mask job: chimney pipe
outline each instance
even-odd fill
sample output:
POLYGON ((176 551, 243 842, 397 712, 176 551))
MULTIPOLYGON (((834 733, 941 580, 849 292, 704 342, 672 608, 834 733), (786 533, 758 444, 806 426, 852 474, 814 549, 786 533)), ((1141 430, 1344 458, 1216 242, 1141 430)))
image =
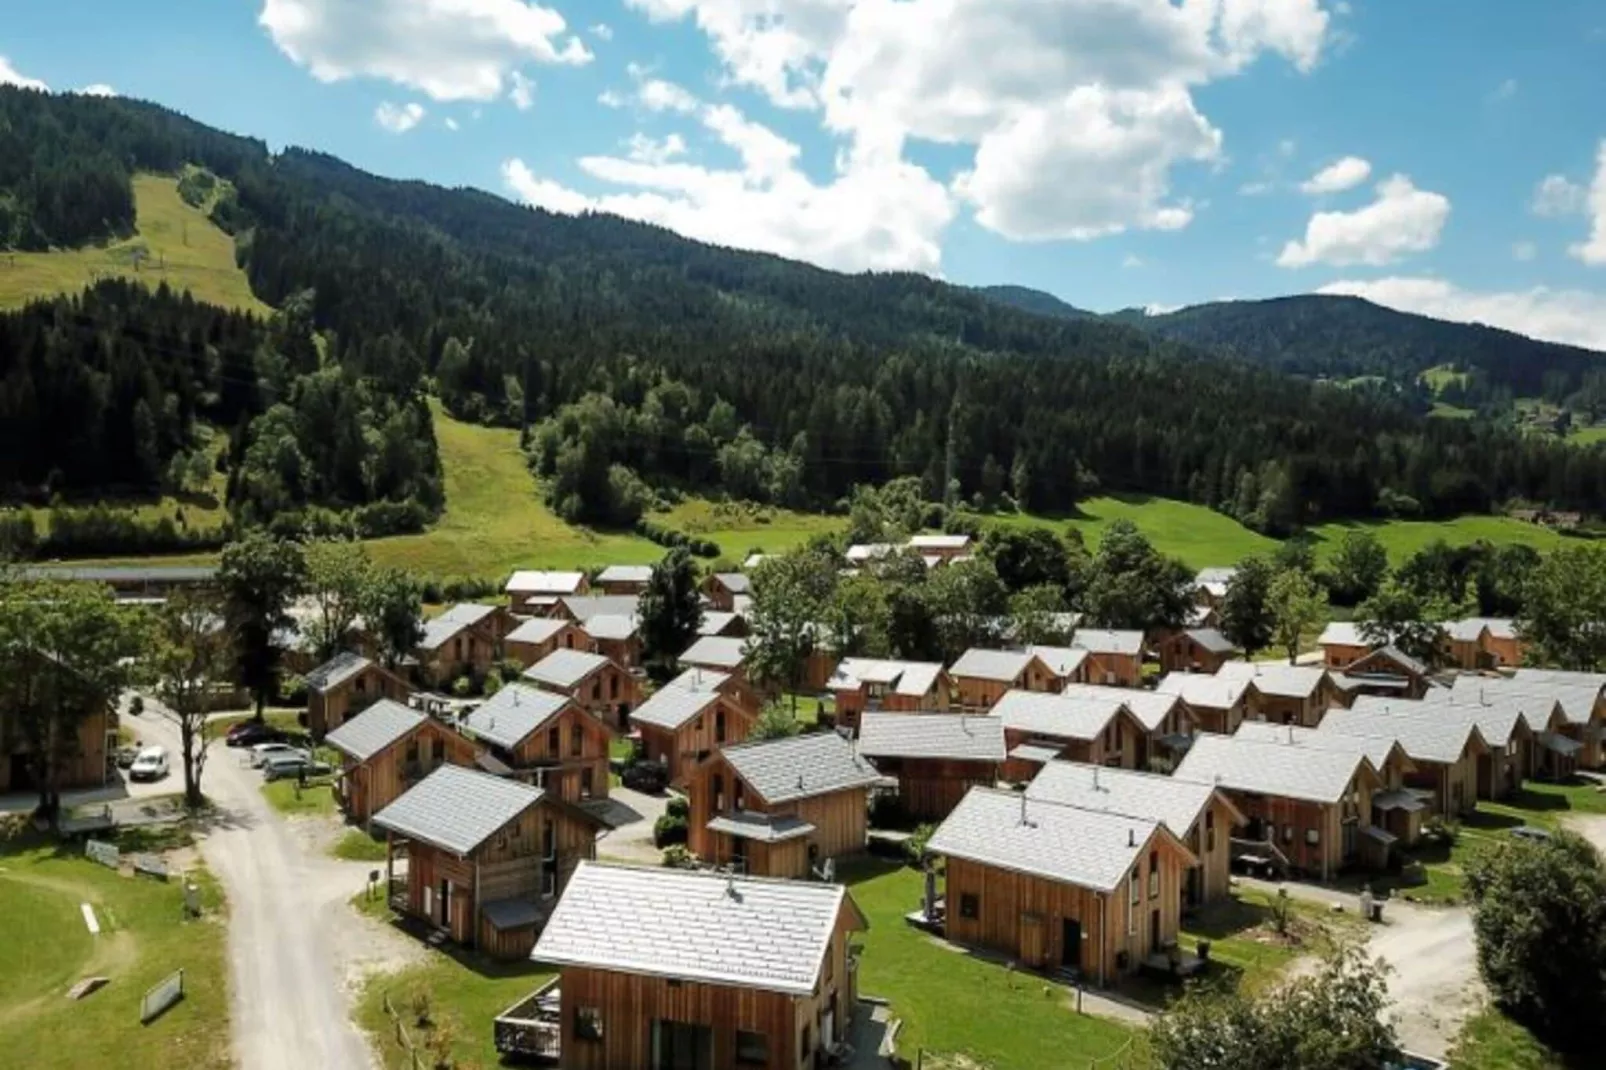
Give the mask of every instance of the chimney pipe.
POLYGON ((1129 833, 1129 847, 1136 847, 1135 829, 1129 827, 1128 831, 1129 833))

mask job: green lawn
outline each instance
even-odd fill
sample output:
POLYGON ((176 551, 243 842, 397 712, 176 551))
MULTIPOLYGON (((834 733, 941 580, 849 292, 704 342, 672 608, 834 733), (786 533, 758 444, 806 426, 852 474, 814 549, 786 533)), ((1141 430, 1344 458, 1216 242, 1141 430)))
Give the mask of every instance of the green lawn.
POLYGON ((1012 971, 1002 965, 957 952, 906 925, 902 916, 918 905, 924 878, 913 868, 872 862, 844 867, 844 879, 870 923, 870 930, 855 937, 865 945, 858 978, 861 993, 890 999, 893 1014, 905 1022, 899 1041, 900 1052, 911 1058, 916 1051, 962 1053, 993 1070, 1037 1070, 1042 1067, 1080 1067, 1118 1051, 1132 1039, 1134 1032, 1120 1024, 1074 1012, 1074 993, 1037 975, 1012 971))
POLYGON ((236 263, 233 238, 215 226, 201 210, 188 206, 177 194, 177 176, 142 174, 133 179, 136 208, 136 236, 108 246, 40 253, 0 253, 0 308, 16 308, 38 297, 81 291, 97 279, 112 276, 136 278, 154 287, 164 281, 177 290, 188 290, 201 301, 265 315, 272 311, 252 294, 245 273, 236 263))
POLYGON ((1335 549, 1346 532, 1353 529, 1371 530, 1384 545, 1392 562, 1396 564, 1440 538, 1453 546, 1466 545, 1481 539, 1496 544, 1520 544, 1532 546, 1541 551, 1550 551, 1568 541, 1551 530, 1507 517, 1483 516, 1465 516, 1443 521, 1407 521, 1403 520, 1334 522, 1311 529, 1318 541, 1318 556, 1323 559, 1335 549))
MULTIPOLYGON (((264 719, 267 723, 288 733, 302 734, 306 731, 299 719, 305 711, 299 708, 281 708, 267 707, 264 712, 264 719)), ((214 738, 223 739, 233 726, 254 718, 254 712, 243 712, 238 714, 231 714, 208 722, 209 731, 214 738)))
POLYGON ((1467 373, 1456 371, 1451 365, 1439 365, 1425 370, 1420 374, 1419 379, 1435 392, 1440 391, 1453 382, 1464 384, 1467 379, 1467 373))
POLYGON ((334 857, 350 861, 378 862, 387 859, 387 848, 384 839, 378 839, 359 829, 350 829, 331 847, 331 853, 334 857))
POLYGON ((1533 1037, 1529 1031, 1512 1021, 1497 1009, 1489 1006, 1468 1020, 1449 1054, 1450 1070, 1578 1070, 1600 1063, 1580 1061, 1569 1063, 1533 1037))
POLYGON ((0 913, 6 937, 0 943, 0 1047, 5 1065, 37 1070, 69 1070, 89 1066, 172 1066, 219 1068, 231 1067, 227 1027, 228 1003, 223 952, 222 899, 216 884, 203 870, 192 871, 210 915, 196 922, 183 920, 181 884, 125 877, 83 857, 77 850, 42 844, 31 838, 0 846, 0 913), (139 1024, 139 1003, 144 991, 173 970, 184 969, 186 998, 146 1027, 139 1024), (90 975, 105 975, 110 984, 80 1002, 63 998, 72 983, 90 975), (89 935, 79 908, 85 902, 93 905, 102 933, 89 935))
MULTIPOLYGON (((383 1007, 386 996, 401 1017, 414 1044, 423 1048, 433 1040, 450 1050, 455 1065, 488 1068, 502 1065, 493 1043, 493 1019, 552 976, 527 961, 507 963, 490 960, 464 950, 429 950, 427 961, 398 972, 373 977, 364 984, 354 1016, 360 1026, 371 1034, 386 1070, 413 1070, 413 1064, 397 1038, 395 1026, 383 1007), (418 1025, 415 1000, 426 999, 432 1026, 418 1025)), ((389 916, 388 910, 363 901, 360 895, 352 904, 358 911, 383 919, 389 916)))
POLYGON ((306 788, 299 788, 297 780, 292 777, 264 783, 261 790, 268 802, 278 811, 288 816, 307 815, 333 815, 337 809, 332 784, 328 781, 311 781, 306 788))
POLYGON ((746 503, 716 502, 700 499, 687 499, 663 514, 656 514, 654 519, 692 535, 712 539, 721 546, 723 558, 738 566, 752 552, 781 553, 802 545, 816 535, 833 533, 845 525, 842 517, 803 513, 746 503))
POLYGON ((1062 532, 1072 527, 1080 532, 1090 548, 1094 548, 1110 523, 1123 519, 1133 522, 1161 552, 1179 557, 1194 568, 1233 564, 1252 554, 1273 552, 1277 545, 1276 541, 1251 531, 1230 518, 1205 507, 1179 501, 1143 496, 1105 496, 1082 502, 1076 515, 1064 517, 1008 514, 987 518, 983 526, 1047 526, 1062 532))
POLYGON ((1587 427, 1577 428, 1573 430, 1566 440, 1572 443, 1581 446, 1592 445, 1606 440, 1606 425, 1596 425, 1587 427))
POLYGON ((1470 419, 1476 414, 1473 409, 1455 406, 1435 400, 1428 415, 1435 417, 1447 419, 1470 419))

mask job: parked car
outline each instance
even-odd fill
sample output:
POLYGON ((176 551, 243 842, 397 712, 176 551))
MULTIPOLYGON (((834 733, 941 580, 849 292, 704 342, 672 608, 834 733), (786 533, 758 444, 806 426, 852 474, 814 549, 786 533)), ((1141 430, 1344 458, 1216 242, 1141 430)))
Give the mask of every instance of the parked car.
POLYGON ((129 769, 130 780, 139 781, 145 780, 154 781, 164 778, 169 772, 169 760, 166 750, 159 746, 150 746, 141 751, 133 761, 129 769))
POLYGON ((306 750, 298 748, 287 742, 277 741, 255 744, 250 748, 249 763, 250 767, 261 767, 268 759, 279 755, 292 754, 310 758, 310 754, 306 750))
POLYGON ((140 752, 138 746, 122 746, 115 751, 115 762, 118 768, 125 770, 130 769, 140 752))
POLYGON ((230 747, 253 746, 260 743, 285 741, 289 736, 284 731, 265 722, 248 720, 234 725, 228 732, 225 739, 226 745, 230 747))
POLYGON ((660 763, 653 761, 638 761, 626 768, 621 776, 621 782, 624 787, 646 794, 655 795, 663 793, 668 783, 667 769, 660 763))
POLYGON ((298 752, 270 755, 261 765, 266 780, 271 781, 295 777, 304 774, 308 777, 326 775, 332 772, 332 767, 327 763, 315 760, 307 752, 298 752))

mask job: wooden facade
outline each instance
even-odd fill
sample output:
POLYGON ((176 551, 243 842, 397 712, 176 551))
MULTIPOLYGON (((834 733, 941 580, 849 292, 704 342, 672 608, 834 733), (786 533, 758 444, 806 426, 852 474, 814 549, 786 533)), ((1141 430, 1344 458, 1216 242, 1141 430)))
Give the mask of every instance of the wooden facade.
POLYGON ((719 747, 747 740, 758 714, 727 695, 716 691, 714 703, 673 731, 656 725, 633 721, 641 739, 643 759, 664 764, 671 784, 680 784, 699 762, 706 761, 719 747))
POLYGON ((1337 671, 1347 669, 1350 665, 1364 657, 1371 651, 1371 645, 1363 643, 1359 644, 1331 642, 1321 644, 1323 651, 1323 663, 1326 668, 1337 671))
POLYGON ((1221 666, 1234 658, 1237 652, 1213 650, 1201 644, 1190 631, 1182 631, 1174 633, 1157 644, 1157 654, 1162 669, 1166 672, 1178 671, 1191 673, 1216 674, 1221 666))
POLYGON ((523 958, 532 950, 540 923, 505 932, 499 931, 481 914, 484 904, 513 899, 535 902, 543 918, 548 915, 580 860, 594 859, 598 822, 583 811, 544 797, 464 857, 418 840, 404 840, 392 833, 387 836, 390 855, 404 843, 407 860, 406 889, 400 906, 402 911, 442 931, 456 943, 481 948, 500 958, 523 958))
POLYGON ((1089 651, 1088 656, 1082 667, 1081 674, 1088 683, 1135 688, 1142 685, 1142 654, 1131 655, 1112 652, 1101 652, 1089 651))
POLYGON ((1222 789, 1247 820, 1242 835, 1245 840, 1271 844, 1293 869, 1326 881, 1333 879, 1342 869, 1374 859, 1361 833, 1362 824, 1371 822, 1371 798, 1378 785, 1376 775, 1368 763, 1361 763, 1341 801, 1327 803, 1227 789, 1222 789))
POLYGON ((702 586, 702 592, 710 608, 722 612, 733 612, 735 607, 735 600, 738 594, 747 594, 745 587, 740 591, 736 591, 729 587, 723 574, 711 574, 705 580, 702 586))
POLYGON ((431 686, 439 686, 465 674, 481 679, 502 656, 504 636, 514 628, 515 620, 507 610, 498 606, 482 619, 466 625, 431 650, 415 649, 419 676, 431 686))
POLYGON ((1277 724, 1291 724, 1306 727, 1318 727, 1326 710, 1345 704, 1344 697, 1330 678, 1324 676, 1319 685, 1307 696, 1299 696, 1266 693, 1256 686, 1252 678, 1246 693, 1246 709, 1250 718, 1277 724))
POLYGON ((774 1070, 811 1070, 822 1065, 823 1051, 844 1036, 856 1004, 856 972, 849 960, 848 934, 865 926, 855 907, 845 907, 824 959, 817 992, 809 997, 751 988, 571 966, 561 968, 559 994, 562 1031, 559 1065, 566 1070, 749 1070, 760 1066, 774 1070), (693 1049, 677 1059, 668 1053, 675 1049, 693 1049))
POLYGON ((594 650, 593 641, 580 625, 572 621, 564 621, 561 627, 540 642, 528 642, 511 638, 503 641, 504 655, 509 659, 517 662, 524 668, 530 667, 556 650, 567 649, 586 651, 594 650))
POLYGON ((405 703, 413 688, 406 680, 371 661, 356 673, 325 691, 308 690, 307 727, 315 739, 319 739, 379 699, 385 698, 405 703))
POLYGON ((905 815, 923 822, 940 822, 953 810, 973 786, 993 787, 999 779, 1001 764, 996 762, 919 758, 878 758, 873 761, 880 773, 897 779, 899 804, 905 815))
MULTIPOLYGON (((116 746, 118 715, 108 707, 90 714, 79 721, 76 727, 76 742, 71 748, 58 748, 65 753, 65 759, 55 770, 55 786, 62 791, 104 786, 111 778, 111 758, 116 746)), ((18 792, 37 789, 43 773, 20 728, 9 721, 10 715, 0 711, 0 792, 18 792)), ((169 758, 176 764, 181 759, 175 754, 169 758)))
MULTIPOLYGON (((1055 737, 1046 733, 1007 728, 1005 732, 1006 751, 1013 752, 1017 747, 1028 743, 1060 748, 1057 758, 1081 763, 1130 769, 1137 768, 1140 751, 1144 749, 1148 733, 1143 725, 1124 710, 1111 718, 1105 729, 1092 739, 1055 737)), ((1008 758, 1002 767, 1003 779, 1013 782, 1025 782, 1035 776, 1040 766, 1037 762, 1020 758, 1008 758)))
POLYGON ((808 879, 824 859, 850 857, 864 852, 868 835, 868 786, 856 787, 770 804, 740 777, 723 755, 717 753, 688 773, 688 847, 695 856, 712 865, 735 865, 751 876, 808 879), (743 814, 795 818, 815 826, 812 832, 773 844, 707 829, 708 823, 718 815, 743 814))
POLYGON ((830 687, 834 700, 837 727, 857 730, 859 714, 868 710, 914 713, 923 712, 947 712, 951 707, 952 680, 944 670, 937 674, 931 687, 918 695, 903 693, 885 686, 861 682, 845 687, 830 687))
POLYGON ((629 714, 642 700, 642 685, 640 680, 623 667, 609 660, 571 686, 560 687, 541 681, 534 681, 544 688, 568 695, 574 702, 620 734, 629 732, 629 714))
POLYGON ((472 741, 433 718, 426 718, 416 728, 362 762, 344 754, 337 790, 339 804, 347 819, 368 829, 370 818, 443 763, 468 767, 473 765, 477 749, 472 741))
POLYGON ((519 778, 536 784, 564 801, 571 803, 608 797, 610 782, 609 749, 613 734, 608 725, 570 703, 527 735, 511 749, 497 746, 490 747, 493 755, 513 769, 519 778))
POLYGON ((1424 697, 1429 687, 1429 681, 1423 666, 1408 659, 1392 648, 1382 647, 1367 654, 1351 663, 1348 670, 1351 691, 1362 694, 1374 694, 1415 701, 1424 697), (1369 685, 1368 680, 1375 678, 1380 686, 1369 685))
POLYGON ((1113 892, 1104 892, 954 857, 945 859, 946 937, 957 944, 984 948, 1010 957, 1026 968, 1045 971, 1074 970, 1102 985, 1112 984, 1122 975, 1136 971, 1147 956, 1174 945, 1180 928, 1185 876, 1192 861, 1184 848, 1170 835, 1158 830, 1143 847, 1128 879, 1113 892))
POLYGON ((1031 657, 1017 676, 1009 680, 1002 680, 966 675, 950 672, 950 676, 958 703, 963 711, 978 713, 986 712, 1008 691, 1014 689, 1038 692, 1058 692, 1064 683, 1040 658, 1031 657))

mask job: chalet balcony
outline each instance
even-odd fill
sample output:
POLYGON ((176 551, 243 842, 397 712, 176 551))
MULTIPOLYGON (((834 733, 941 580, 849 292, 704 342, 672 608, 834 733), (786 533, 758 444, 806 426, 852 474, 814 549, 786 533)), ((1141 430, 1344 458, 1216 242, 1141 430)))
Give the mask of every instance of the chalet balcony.
POLYGON ((561 1007, 559 979, 553 978, 497 1016, 493 1023, 494 1042, 497 1052, 539 1065, 555 1065, 560 1061, 562 1033, 561 1007))

